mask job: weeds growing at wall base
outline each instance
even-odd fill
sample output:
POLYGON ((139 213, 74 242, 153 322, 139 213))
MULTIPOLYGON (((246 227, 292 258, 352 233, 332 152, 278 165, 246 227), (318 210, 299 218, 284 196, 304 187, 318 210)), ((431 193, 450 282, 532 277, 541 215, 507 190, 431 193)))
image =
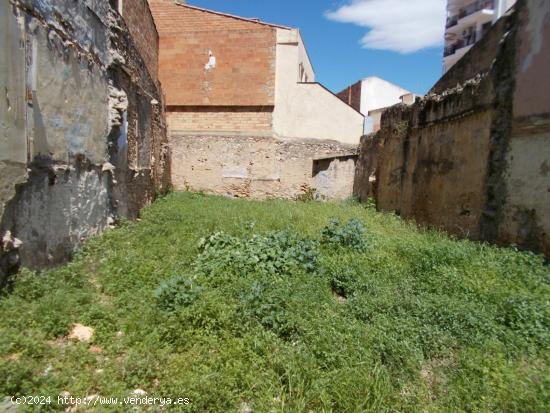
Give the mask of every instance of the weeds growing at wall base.
MULTIPOLYGON (((255 412, 547 412, 550 407, 550 272, 538 256, 451 238, 437 232, 422 231, 392 215, 380 214, 360 204, 274 201, 252 202, 185 193, 169 195, 145 210, 141 222, 128 223, 87 243, 72 263, 39 275, 23 270, 17 277, 13 292, 0 300, 0 398, 17 395, 58 395, 65 391, 74 396, 124 397, 139 388, 156 397, 189 397, 191 404, 167 408, 172 411, 214 412, 241 411, 245 405, 255 412), (73 322, 95 328, 90 343, 70 341, 66 338, 73 322)), ((54 405, 28 411, 60 410, 54 405)))

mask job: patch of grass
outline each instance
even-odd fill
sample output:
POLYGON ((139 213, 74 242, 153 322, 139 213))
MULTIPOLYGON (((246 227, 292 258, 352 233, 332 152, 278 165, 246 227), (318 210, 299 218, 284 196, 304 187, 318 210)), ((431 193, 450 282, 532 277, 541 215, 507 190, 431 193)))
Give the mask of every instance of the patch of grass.
MULTIPOLYGON (((88 242, 69 265, 39 274, 24 270, 16 277, 14 291, 0 299, 0 402, 5 396, 34 395, 56 396, 65 390, 74 396, 124 397, 139 388, 156 397, 190 397, 189 406, 171 406, 170 411, 216 412, 241 411, 244 403, 257 412, 420 412, 547 412, 550 408, 550 272, 540 256, 447 237, 443 233, 421 230, 397 217, 351 202, 335 203, 233 200, 183 192, 164 197, 144 211, 141 222, 128 223, 88 242), (73 322, 92 327, 95 332, 91 343, 71 342, 66 338, 73 322)), ((64 410, 60 405, 23 407, 29 411, 64 410)), ((128 406, 104 406, 96 411, 128 411, 128 406)))

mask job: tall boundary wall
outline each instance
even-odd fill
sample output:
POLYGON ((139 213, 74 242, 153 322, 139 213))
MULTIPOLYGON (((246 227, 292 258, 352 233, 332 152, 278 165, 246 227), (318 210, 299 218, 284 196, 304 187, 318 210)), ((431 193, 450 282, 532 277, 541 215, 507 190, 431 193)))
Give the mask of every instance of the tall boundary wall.
POLYGON ((291 199, 315 192, 320 199, 344 199, 352 196, 357 150, 357 145, 348 145, 333 141, 284 139, 262 136, 185 135, 171 134, 169 138, 172 150, 173 164, 172 178, 174 186, 177 190, 187 190, 200 191, 225 196, 262 199, 269 198, 282 198, 291 199))
MULTIPOLYGON (((156 194, 166 191, 170 184, 169 157, 161 91, 155 74, 150 73, 122 17, 111 7, 110 2, 101 0, 3 0, 0 4, 0 171, 0 289, 21 265, 35 269, 48 267, 65 261, 85 239, 101 232, 120 217, 135 218, 141 208, 151 202, 156 194)), ((152 19, 143 18, 143 24, 153 25, 152 19)), ((150 34, 155 27, 141 28, 150 34)))
POLYGON ((415 219, 418 223, 443 229, 457 235, 504 245, 513 245, 550 255, 550 101, 550 86, 547 75, 550 64, 550 2, 542 0, 522 0, 478 43, 433 87, 430 93, 410 107, 399 105, 391 108, 382 115, 382 129, 375 135, 362 138, 353 192, 363 199, 375 196, 379 210, 396 212, 406 218, 415 219))

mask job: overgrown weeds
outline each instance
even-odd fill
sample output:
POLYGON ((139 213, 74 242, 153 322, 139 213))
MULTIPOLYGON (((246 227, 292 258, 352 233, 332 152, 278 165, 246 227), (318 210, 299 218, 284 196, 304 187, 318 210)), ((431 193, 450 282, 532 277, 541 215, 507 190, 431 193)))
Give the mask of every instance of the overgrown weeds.
MULTIPOLYGON (((495 411, 547 412, 550 406, 549 269, 537 255, 452 239, 438 232, 420 230, 392 215, 381 214, 356 203, 334 203, 230 200, 198 194, 171 194, 144 211, 142 222, 126 224, 87 243, 72 263, 40 275, 24 270, 18 275, 13 292, 0 300, 0 400, 7 396, 69 394, 79 397, 96 394, 108 397, 125 397, 139 387, 154 397, 190 397, 191 405, 172 407, 174 411, 240 411, 244 403, 256 411, 410 412, 495 411), (91 326, 95 332, 91 343, 72 342, 66 338, 73 322, 91 326)), ((22 406, 26 410, 64 410, 59 406, 42 407, 22 406)), ((128 411, 122 405, 108 411, 128 411)))

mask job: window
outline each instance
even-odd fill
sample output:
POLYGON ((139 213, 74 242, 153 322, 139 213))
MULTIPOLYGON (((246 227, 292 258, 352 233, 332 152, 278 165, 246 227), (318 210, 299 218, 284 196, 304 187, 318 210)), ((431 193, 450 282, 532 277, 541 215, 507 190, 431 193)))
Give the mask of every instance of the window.
POLYGON ((298 80, 299 82, 303 82, 304 81, 304 77, 305 71, 304 67, 302 63, 299 64, 298 80))

